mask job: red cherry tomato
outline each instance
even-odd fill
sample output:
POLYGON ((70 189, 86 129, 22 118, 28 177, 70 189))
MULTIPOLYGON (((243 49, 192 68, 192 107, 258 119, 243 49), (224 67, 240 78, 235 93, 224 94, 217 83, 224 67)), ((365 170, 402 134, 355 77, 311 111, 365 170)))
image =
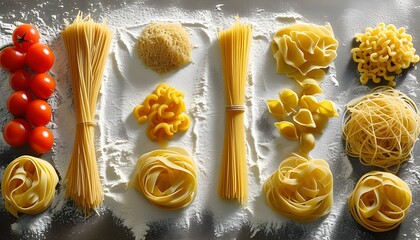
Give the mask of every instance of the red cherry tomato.
POLYGON ((25 60, 26 65, 30 67, 33 71, 40 73, 42 73, 46 72, 52 68, 54 61, 54 55, 50 48, 43 44, 37 43, 35 44, 34 44, 27 50, 25 60))
POLYGON ((13 147, 17 147, 21 146, 26 143, 27 140, 31 129, 30 125, 26 120, 22 119, 14 119, 10 121, 4 126, 3 132, 3 136, 5 140, 9 145, 13 147))
POLYGON ((29 47, 34 44, 39 42, 40 36, 40 35, 36 27, 30 24, 22 24, 15 28, 12 35, 12 39, 13 43, 18 51, 22 52, 26 52, 29 47))
POLYGON ((32 92, 35 96, 36 97, 40 99, 47 99, 51 96, 54 91, 56 87, 56 86, 55 82, 53 78, 47 74, 43 73, 39 73, 34 75, 30 82, 30 88, 32 92))
POLYGON ((26 118, 30 123, 36 127, 43 126, 47 124, 51 119, 52 114, 50 105, 45 101, 43 100, 38 99, 29 103, 26 109, 26 118))
POLYGON ((42 127, 36 127, 30 132, 28 140, 31 149, 38 153, 42 154, 47 152, 50 151, 53 145, 54 141, 54 137, 52 133, 48 128, 42 127))
POLYGON ((24 67, 25 63, 25 54, 22 53, 18 51, 13 47, 7 47, 0 51, 0 67, 7 71, 12 72, 13 72, 24 67))
POLYGON ((15 92, 10 95, 7 101, 7 107, 10 113, 16 116, 20 116, 25 114, 26 110, 27 107, 32 100, 32 98, 29 93, 25 91, 20 90, 15 92))
POLYGON ((17 90, 25 90, 29 89, 30 83, 30 76, 29 72, 24 69, 19 69, 10 75, 9 82, 10 85, 12 89, 17 90))

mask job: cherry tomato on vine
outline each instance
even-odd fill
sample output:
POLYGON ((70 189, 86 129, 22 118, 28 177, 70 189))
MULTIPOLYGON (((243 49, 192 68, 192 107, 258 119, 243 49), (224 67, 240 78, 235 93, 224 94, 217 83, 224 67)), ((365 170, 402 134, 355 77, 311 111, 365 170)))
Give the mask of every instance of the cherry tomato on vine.
POLYGON ((30 46, 34 44, 39 42, 40 36, 40 35, 36 27, 30 24, 22 24, 15 28, 15 29, 12 34, 12 40, 14 45, 18 51, 22 52, 26 52, 30 46))
POLYGON ((54 137, 52 133, 48 128, 44 127, 36 127, 30 132, 28 140, 30 147, 36 152, 42 154, 47 152, 50 151, 53 145, 54 141, 54 137))
POLYGON ((52 114, 50 105, 45 101, 43 100, 38 99, 29 103, 26 109, 26 118, 30 123, 36 127, 43 126, 47 124, 51 119, 52 114))
POLYGON ((3 133, 4 140, 11 146, 13 147, 17 147, 21 146, 26 143, 31 129, 30 125, 26 120, 17 118, 10 121, 4 126, 3 133))
POLYGON ((30 82, 30 89, 34 95, 36 97, 40 99, 47 99, 51 96, 54 91, 56 87, 56 84, 53 78, 47 74, 43 73, 38 73, 33 76, 30 82))
POLYGON ((24 67, 25 63, 25 54, 22 53, 18 51, 13 47, 7 47, 0 51, 0 67, 7 71, 12 72, 13 72, 24 67))
POLYGON ((26 65, 32 69, 34 71, 38 73, 42 73, 46 72, 52 68, 54 61, 54 55, 50 48, 49 47, 45 45, 40 43, 35 43, 37 44, 34 44, 27 50, 25 60, 26 65))
POLYGON ((17 90, 25 90, 29 89, 30 85, 30 82, 31 78, 29 72, 24 69, 19 69, 10 75, 9 79, 9 83, 12 89, 17 90))
POLYGON ((25 114, 27 108, 32 99, 31 95, 28 92, 20 90, 15 92, 10 95, 7 101, 7 107, 10 113, 16 116, 20 116, 25 114))

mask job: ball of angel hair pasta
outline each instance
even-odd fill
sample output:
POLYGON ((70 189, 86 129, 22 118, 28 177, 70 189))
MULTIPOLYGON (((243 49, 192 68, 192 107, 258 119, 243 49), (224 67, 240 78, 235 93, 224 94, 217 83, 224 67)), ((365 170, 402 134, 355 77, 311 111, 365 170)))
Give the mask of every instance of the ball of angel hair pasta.
POLYGON ((299 221, 311 221, 329 213, 331 209, 333 201, 333 178, 328 164, 325 160, 315 159, 309 160, 301 156, 295 155, 282 161, 279 167, 267 180, 264 184, 264 190, 267 203, 273 209, 279 213, 292 219, 299 221))
POLYGON ((406 161, 411 157, 412 150, 420 132, 420 117, 416 105, 408 96, 401 92, 390 87, 376 87, 370 94, 350 102, 347 106, 343 127, 343 134, 346 144, 346 150, 347 154, 354 157, 358 157, 363 164, 367 165, 380 167, 387 171, 397 172, 401 164, 406 161))
POLYGON ((157 24, 152 24, 146 27, 138 39, 137 46, 137 51, 140 58, 146 66, 159 73, 165 73, 177 69, 191 61, 191 52, 192 46, 190 42, 188 34, 181 24, 175 23, 155 23, 157 24))
POLYGON ((277 62, 277 72, 285 74, 299 81, 302 81, 308 78, 319 80, 322 80, 325 74, 323 69, 329 66, 336 57, 337 55, 336 51, 338 47, 338 41, 335 39, 333 31, 330 25, 322 26, 310 24, 294 24, 280 29, 274 34, 272 44, 272 51, 277 62))
POLYGON ((397 29, 394 24, 386 25, 382 21, 376 28, 366 28, 365 33, 359 33, 355 35, 356 42, 360 43, 359 46, 352 49, 352 58, 358 65, 357 69, 361 73, 360 80, 361 84, 366 84, 370 79, 375 83, 379 83, 382 79, 388 81, 388 86, 395 86, 395 75, 400 74, 402 70, 407 68, 413 63, 417 63, 420 59, 418 55, 415 54, 416 50, 413 46, 411 35, 406 33, 403 27, 397 29))
POLYGON ((183 149, 178 147, 171 147, 171 148, 155 150, 142 155, 138 160, 134 173, 134 177, 130 184, 147 198, 148 201, 161 208, 172 210, 182 208, 190 204, 194 199, 197 193, 197 180, 196 167, 194 162, 187 152, 183 149))
POLYGON ((59 180, 56 171, 50 163, 41 159, 24 155, 13 160, 6 168, 2 180, 1 186, 6 210, 14 216, 18 218, 18 213, 32 214, 36 214, 41 212, 48 208, 52 202, 55 194, 55 188, 59 180))
POLYGON ((412 195, 408 186, 403 180, 391 173, 376 171, 371 171, 360 178, 353 191, 348 198, 348 207, 355 220, 364 227, 371 231, 378 232, 390 231, 400 225, 407 215, 412 201, 412 195))

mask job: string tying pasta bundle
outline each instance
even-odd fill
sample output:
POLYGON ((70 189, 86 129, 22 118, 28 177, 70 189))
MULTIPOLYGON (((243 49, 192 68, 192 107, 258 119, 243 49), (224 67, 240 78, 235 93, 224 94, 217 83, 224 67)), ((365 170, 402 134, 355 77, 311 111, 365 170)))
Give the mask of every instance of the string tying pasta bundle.
POLYGON ((329 66, 336 57, 337 55, 336 51, 338 47, 338 41, 335 39, 333 31, 330 25, 322 26, 310 24, 294 24, 280 29, 274 34, 272 44, 272 51, 277 62, 277 72, 280 73, 286 74, 300 82, 308 78, 312 78, 318 80, 323 80, 325 73, 323 69, 329 66))
POLYGON ((401 92, 390 87, 377 87, 369 94, 363 97, 348 103, 343 124, 343 136, 346 142, 346 150, 347 154, 353 157, 358 157, 363 164, 380 167, 387 171, 397 172, 401 164, 406 161, 411 157, 412 150, 420 132, 420 117, 415 103, 407 96, 401 92))
POLYGON ((406 33, 404 27, 397 29, 394 24, 386 25, 382 22, 375 28, 366 28, 365 33, 359 33, 355 35, 355 39, 360 45, 352 49, 352 58, 358 65, 357 69, 361 73, 360 80, 361 84, 366 84, 371 78, 374 83, 379 83, 383 79, 387 81, 389 86, 395 86, 395 75, 400 74, 403 69, 407 69, 412 63, 416 63, 420 60, 419 56, 415 54, 416 50, 413 48, 412 37, 411 35, 406 33))
POLYGON ((44 160, 30 156, 24 155, 13 160, 6 168, 1 182, 2 194, 5 203, 5 207, 7 211, 17 218, 19 212, 27 214, 36 214, 41 212, 48 208, 51 204, 55 194, 55 188, 58 182, 58 176, 53 166, 48 162, 44 160))
POLYGON ((84 18, 80 12, 74 22, 66 27, 61 34, 67 51, 72 83, 72 88, 76 117, 76 131, 73 151, 66 177, 66 197, 70 197, 83 211, 85 215, 89 214, 91 209, 95 209, 101 205, 104 198, 98 171, 94 143, 94 119, 97 100, 101 84, 107 56, 111 43, 112 37, 112 33, 105 23, 102 24, 96 23, 88 16, 84 18))
POLYGON ((135 107, 133 113, 139 123, 149 122, 146 132, 148 137, 153 141, 157 141, 163 145, 169 140, 179 131, 186 132, 190 125, 190 117, 185 113, 186 109, 184 99, 184 93, 172 87, 167 86, 166 84, 162 83, 157 86, 154 92, 146 97, 142 104, 135 107))
POLYGON ((184 149, 176 147, 152 151, 143 155, 139 158, 134 172, 135 177, 128 185, 133 186, 151 202, 161 208, 173 210, 185 207, 193 201, 197 193, 197 177, 195 164, 189 155, 184 149))
POLYGON ((400 225, 407 215, 412 201, 412 194, 407 184, 398 177, 391 173, 376 171, 371 171, 360 178, 353 191, 348 198, 348 206, 351 213, 357 222, 370 231, 379 232, 389 231, 400 225))
POLYGON ((325 160, 317 159, 307 159, 298 155, 294 155, 282 161, 279 167, 267 180, 264 184, 264 190, 267 203, 273 209, 279 213, 292 219, 300 221, 310 221, 326 215, 330 212, 333 202, 333 178, 328 164, 325 160))
POLYGON ((218 37, 222 52, 222 57, 224 69, 224 79, 226 103, 226 123, 222 161, 219 183, 219 195, 224 198, 229 199, 235 199, 244 206, 248 199, 248 181, 246 159, 245 139, 244 116, 245 87, 248 68, 249 56, 252 38, 252 26, 242 23, 237 19, 234 25, 230 28, 219 32, 218 37))

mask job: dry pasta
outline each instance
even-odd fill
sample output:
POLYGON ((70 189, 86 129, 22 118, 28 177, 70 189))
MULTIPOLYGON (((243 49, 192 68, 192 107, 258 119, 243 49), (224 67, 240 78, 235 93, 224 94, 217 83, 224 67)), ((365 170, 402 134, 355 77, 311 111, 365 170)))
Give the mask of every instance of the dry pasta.
POLYGON ((65 195, 73 200, 83 211, 85 215, 89 214, 91 209, 95 209, 101 205, 104 198, 98 170, 97 166, 94 142, 94 120, 97 100, 102 81, 103 74, 109 49, 111 44, 112 37, 112 33, 105 23, 101 24, 94 22, 89 16, 84 17, 80 13, 73 23, 67 26, 62 32, 62 37, 67 52, 70 69, 76 117, 76 131, 73 151, 66 177, 67 186, 65 195))
POLYGON ((355 35, 356 42, 360 43, 359 46, 352 49, 352 58, 357 64, 357 70, 361 73, 360 80, 361 84, 366 84, 370 79, 375 83, 379 83, 382 79, 388 81, 388 86, 395 86, 395 75, 400 74, 402 70, 407 68, 413 63, 417 63, 420 59, 418 55, 415 54, 416 50, 413 48, 412 37, 411 35, 406 33, 404 27, 397 29, 394 24, 386 25, 382 22, 375 28, 366 28, 365 33, 359 33, 355 35))
POLYGON ((188 34, 181 24, 173 23, 155 23, 157 24, 152 24, 146 27, 139 38, 136 46, 138 55, 145 65, 149 67, 153 70, 159 73, 165 73, 177 69, 191 61, 191 54, 192 46, 190 42, 188 34))
POLYGON ((146 131, 147 135, 152 141, 156 141, 164 145, 168 139, 169 140, 179 131, 186 132, 190 125, 190 117, 185 113, 186 109, 184 99, 184 93, 172 87, 167 86, 166 84, 162 83, 157 86, 154 92, 146 97, 142 104, 135 107, 133 113, 139 123, 143 123, 147 121, 148 125, 146 131))
POLYGON ((371 171, 360 178, 353 191, 348 198, 348 207, 355 220, 361 225, 371 231, 378 232, 390 231, 400 225, 407 215, 412 201, 412 194, 407 184, 402 180, 393 174, 391 173, 376 171, 371 171))
POLYGON ((348 102, 343 125, 343 136, 346 142, 346 150, 347 154, 354 157, 358 157, 363 164, 380 167, 387 171, 397 172, 401 164, 410 158, 412 150, 420 132, 420 117, 415 103, 407 96, 401 92, 390 87, 376 87, 370 94, 349 103, 348 102))
POLYGON ((246 79, 248 72, 248 68, 249 56, 252 38, 252 26, 242 23, 237 19, 236 23, 230 28, 219 32, 218 37, 222 52, 222 57, 224 69, 224 77, 226 104, 226 124, 224 142, 224 146, 219 183, 219 195, 224 198, 229 199, 235 199, 242 204, 246 204, 248 197, 248 181, 246 159, 244 119, 244 108, 246 79))
POLYGON ((45 160, 25 155, 14 159, 6 168, 2 179, 1 186, 6 210, 18 219, 18 213, 32 214, 36 214, 41 212, 48 208, 51 204, 55 194, 55 188, 58 182, 58 176, 53 166, 45 160))
POLYGON ((195 164, 189 155, 184 149, 177 147, 170 148, 152 151, 141 156, 138 160, 134 173, 134 179, 128 184, 133 186, 141 193, 152 203, 161 208, 173 210, 185 207, 193 201, 197 193, 197 176, 195 164))
POLYGON ((329 66, 336 57, 337 55, 336 51, 338 47, 338 42, 335 38, 332 29, 330 25, 322 26, 307 24, 294 24, 280 29, 274 34, 272 44, 272 51, 277 62, 277 72, 280 73, 286 74, 300 82, 308 78, 319 80, 323 79, 325 74, 323 69, 329 66))
POLYGON ((315 142, 314 133, 322 133, 324 128, 328 122, 328 118, 336 117, 338 116, 337 107, 331 100, 324 100, 319 102, 313 94, 321 93, 318 83, 312 79, 308 79, 300 83, 301 85, 306 86, 307 93, 303 90, 300 97, 291 89, 284 89, 279 92, 279 99, 267 100, 266 104, 269 112, 281 121, 277 122, 274 124, 280 134, 290 140, 300 140, 299 155, 308 156, 309 152, 315 147, 315 142))
POLYGON ((267 180, 264 184, 264 191, 267 203, 272 209, 285 216, 298 221, 310 221, 326 215, 330 212, 333 202, 333 178, 328 164, 325 160, 315 159, 309 159, 296 155, 282 161, 279 167, 267 180))

